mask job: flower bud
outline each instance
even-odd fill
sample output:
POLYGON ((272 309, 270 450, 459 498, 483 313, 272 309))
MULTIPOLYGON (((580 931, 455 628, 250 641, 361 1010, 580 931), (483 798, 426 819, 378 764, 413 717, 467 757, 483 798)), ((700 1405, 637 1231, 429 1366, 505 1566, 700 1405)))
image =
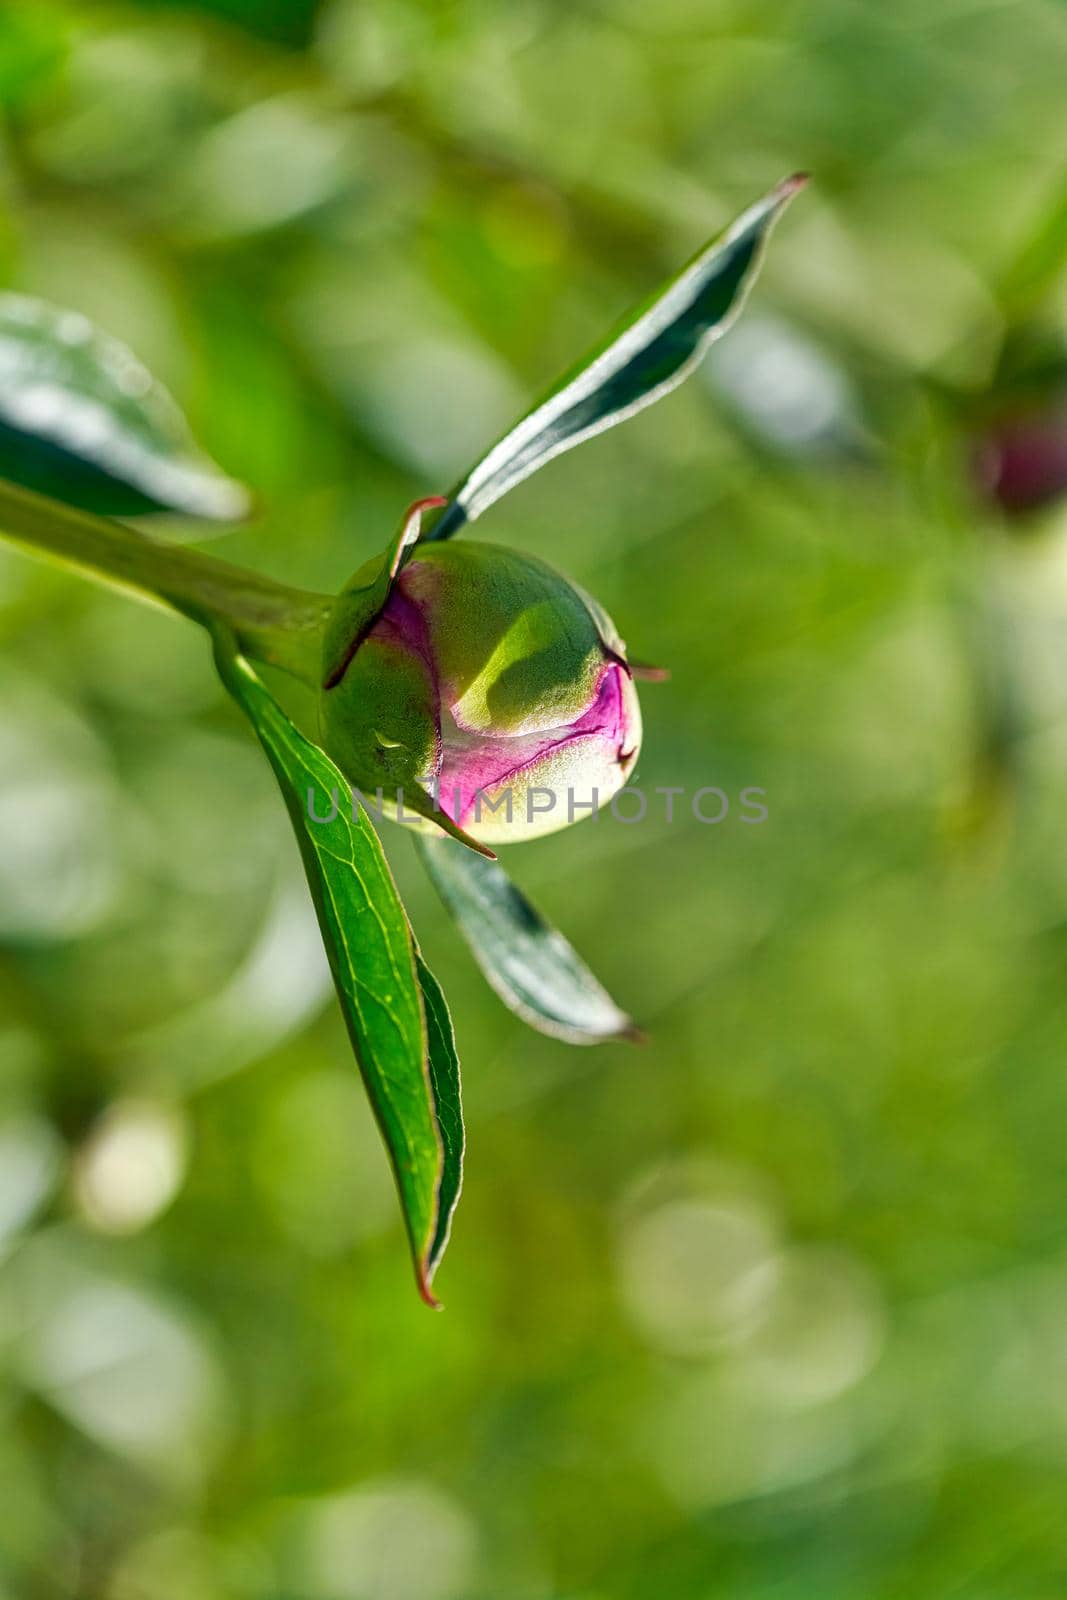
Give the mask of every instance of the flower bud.
POLYGON ((323 744, 353 785, 372 801, 380 787, 387 803, 401 792, 405 821, 415 814, 482 843, 508 842, 546 834, 590 814, 590 801, 604 804, 623 786, 637 759, 641 735, 640 710, 622 642, 604 611, 578 588, 535 557, 484 542, 419 543, 396 575, 376 560, 360 570, 339 599, 327 631, 321 717, 323 744))
POLYGON ((997 419, 980 439, 976 451, 976 474, 981 488, 1010 516, 1036 511, 1062 498, 1067 492, 1067 403, 1063 398, 1040 411, 997 419))
POLYGON ((988 392, 974 398, 972 427, 974 474, 979 490, 1009 518, 1027 517, 1067 496, 1067 336, 1062 328, 1039 320, 1012 326, 1007 330, 988 392))

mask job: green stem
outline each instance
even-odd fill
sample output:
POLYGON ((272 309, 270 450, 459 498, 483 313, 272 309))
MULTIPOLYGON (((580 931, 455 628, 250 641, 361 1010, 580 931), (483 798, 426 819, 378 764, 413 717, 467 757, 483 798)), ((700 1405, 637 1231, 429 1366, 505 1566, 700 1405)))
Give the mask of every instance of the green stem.
POLYGON ((332 597, 289 587, 186 547, 161 543, 121 523, 76 510, 0 480, 0 534, 28 548, 72 564, 100 578, 163 603, 209 628, 221 620, 232 630, 242 650, 251 657, 285 671, 316 687, 319 683, 322 630, 333 603, 332 597))

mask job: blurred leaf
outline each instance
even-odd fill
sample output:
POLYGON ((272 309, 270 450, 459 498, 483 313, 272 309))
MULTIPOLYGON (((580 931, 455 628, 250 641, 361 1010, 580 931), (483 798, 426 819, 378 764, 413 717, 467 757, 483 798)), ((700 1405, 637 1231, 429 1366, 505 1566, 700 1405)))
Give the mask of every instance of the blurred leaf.
POLYGON ((0 294, 0 476, 84 509, 117 516, 164 510, 215 520, 238 520, 250 510, 250 494, 197 449, 184 417, 171 397, 123 343, 97 330, 84 315, 17 294, 0 294))
POLYGON ((374 829, 364 811, 338 809, 331 821, 311 824, 307 808, 308 796, 348 793, 344 778, 328 757, 297 730, 231 643, 219 638, 215 657, 225 684, 250 719, 277 778, 296 833, 346 1024, 368 1093, 392 1160, 412 1248, 420 1294, 433 1306, 430 1282, 447 1240, 449 1220, 459 1190, 462 1143, 457 1064, 447 1009, 440 989, 416 954, 408 921, 374 829))
POLYGON ((195 236, 211 239, 244 236, 285 226, 332 199, 348 187, 353 176, 351 120, 316 102, 313 97, 288 92, 252 104, 210 128, 186 157, 180 179, 180 192, 184 205, 183 227, 195 236))
POLYGON ((444 839, 418 838, 416 844, 434 884, 492 988, 510 1009, 537 1030, 575 1044, 591 1044, 614 1038, 637 1036, 632 1020, 618 1008, 564 937, 547 923, 498 864, 444 839))
POLYGON ((426 536, 431 539, 448 538, 554 457, 637 413, 678 386, 739 312, 760 263, 763 247, 773 222, 806 179, 801 174, 786 180, 739 217, 726 232, 701 251, 667 286, 626 317, 624 323, 588 355, 478 463, 453 494, 450 505, 426 536))
POLYGON ((1057 191, 1050 204, 1039 212, 1036 224, 1002 275, 998 291, 999 302, 1006 314, 1015 317, 1030 313, 1043 299, 1061 276, 1067 259, 1067 191, 1060 187, 1057 178, 1057 191))
MULTIPOLYGON (((202 12, 209 17, 215 17, 234 25, 263 40, 296 49, 307 45, 313 34, 316 17, 321 7, 321 0, 190 0, 185 9, 202 12)), ((146 0, 145 10, 159 9, 165 13, 174 9, 159 0, 146 0)))
POLYGON ((874 445, 856 386, 847 370, 826 345, 783 319, 765 315, 748 316, 701 375, 709 388, 728 408, 748 437, 776 455, 798 460, 861 460, 870 456, 874 445))
POLYGON ((61 67, 67 51, 66 28, 58 16, 44 9, 6 7, 0 15, 0 100, 6 108, 17 107, 33 98, 35 92, 45 87, 61 67))

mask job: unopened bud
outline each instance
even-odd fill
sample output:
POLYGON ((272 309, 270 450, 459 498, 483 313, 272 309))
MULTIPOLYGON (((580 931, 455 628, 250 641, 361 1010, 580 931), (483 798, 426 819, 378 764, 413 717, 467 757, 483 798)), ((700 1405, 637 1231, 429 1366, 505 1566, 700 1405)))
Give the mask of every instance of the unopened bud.
POLYGON ((380 609, 361 617, 359 596, 379 597, 380 560, 360 570, 338 602, 326 639, 326 681, 320 705, 324 745, 350 781, 361 789, 402 790, 407 813, 442 818, 483 843, 508 842, 554 831, 576 820, 575 811, 594 796, 606 803, 624 785, 636 762, 641 738, 640 708, 622 642, 604 611, 578 588, 535 557, 490 544, 461 541, 419 544, 392 580, 380 609))

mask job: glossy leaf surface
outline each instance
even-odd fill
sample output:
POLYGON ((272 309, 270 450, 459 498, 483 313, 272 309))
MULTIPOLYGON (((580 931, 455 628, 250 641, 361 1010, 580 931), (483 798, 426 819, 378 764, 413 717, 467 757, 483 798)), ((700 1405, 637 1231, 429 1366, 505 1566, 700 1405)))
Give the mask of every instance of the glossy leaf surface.
POLYGON ((459 1063, 451 1018, 443 992, 416 946, 416 966, 422 994, 428 1042, 428 1063, 436 1117, 442 1149, 442 1159, 437 1196, 436 1223, 426 1260, 426 1280, 431 1280, 448 1241, 452 1218, 461 1190, 465 1139, 462 1111, 459 1063))
POLYGON ((431 539, 448 538, 554 457, 637 413, 678 386, 737 315, 759 266, 765 241, 777 216, 807 179, 798 175, 786 180, 743 214, 732 226, 705 248, 661 290, 626 318, 625 323, 585 358, 478 463, 453 494, 448 507, 427 535, 431 539))
POLYGON ((499 862, 489 861, 445 839, 417 838, 416 843, 428 872, 488 982, 507 1006, 535 1029, 573 1043, 588 1044, 637 1035, 633 1022, 615 1003, 561 933, 552 927, 513 883, 499 862))
POLYGON ((124 344, 94 328, 86 317, 29 297, 9 293, 0 295, 0 476, 85 510, 120 516, 162 510, 225 522, 243 517, 250 510, 250 494, 198 450, 178 405, 124 344))
POLYGON ((374 828, 362 808, 352 815, 345 780, 327 756, 297 730, 244 659, 223 639, 216 645, 216 659, 225 684, 249 718, 279 782, 297 838, 342 1010, 359 1067, 393 1164, 421 1293, 431 1305, 430 1283, 447 1238, 450 1215, 459 1191, 463 1143, 457 1059, 448 1014, 441 991, 415 950, 409 924, 374 828), (309 794, 314 798, 316 816, 329 816, 334 795, 340 802, 327 822, 310 819, 309 794))

